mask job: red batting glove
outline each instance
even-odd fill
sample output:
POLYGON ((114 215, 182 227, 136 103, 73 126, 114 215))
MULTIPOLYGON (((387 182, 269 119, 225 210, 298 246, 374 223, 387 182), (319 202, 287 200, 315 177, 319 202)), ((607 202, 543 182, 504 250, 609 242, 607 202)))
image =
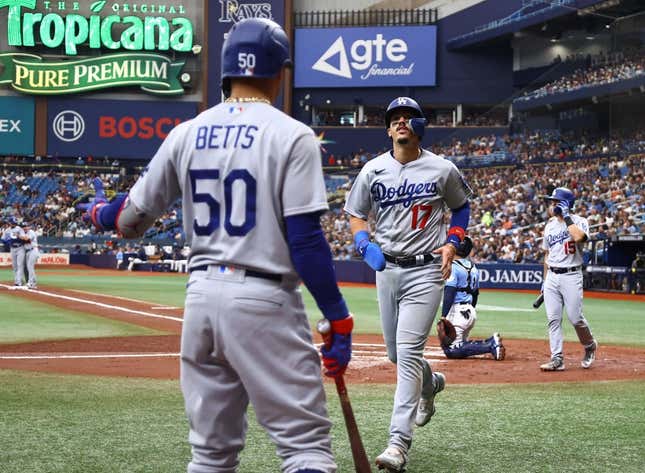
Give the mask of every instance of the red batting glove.
POLYGON ((325 375, 331 377, 338 377, 343 375, 351 358, 352 344, 351 333, 353 329, 353 318, 350 313, 346 318, 334 321, 330 321, 331 328, 331 332, 325 336, 325 344, 321 349, 323 364, 326 369, 325 375))

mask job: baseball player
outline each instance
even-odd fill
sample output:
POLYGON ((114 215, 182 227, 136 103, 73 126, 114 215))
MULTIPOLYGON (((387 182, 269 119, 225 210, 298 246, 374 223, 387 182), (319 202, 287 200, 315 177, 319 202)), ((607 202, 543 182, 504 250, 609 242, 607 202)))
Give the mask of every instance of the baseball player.
POLYGON ((320 214, 328 209, 319 148, 313 130, 270 105, 280 93, 284 67, 291 65, 289 41, 280 25, 265 19, 246 19, 235 24, 229 32, 222 49, 222 88, 228 99, 173 129, 128 195, 118 195, 109 205, 100 191, 87 211, 98 229, 116 229, 127 238, 138 237, 181 195, 186 237, 191 249, 181 348, 181 385, 189 422, 192 457, 188 473, 236 472, 245 440, 248 404, 253 403, 257 419, 276 445, 285 473, 327 473, 337 471, 331 448, 330 427, 318 356, 298 286, 300 276, 333 328, 331 346, 323 349, 323 362, 329 376, 342 375, 350 359, 353 320, 337 287, 330 250, 320 224, 320 214))
POLYGON ((589 237, 589 227, 587 219, 571 213, 575 199, 571 190, 560 187, 553 190, 551 196, 543 197, 553 203, 549 210, 552 216, 546 224, 542 246, 545 251, 543 294, 547 317, 551 356, 551 360, 539 367, 544 371, 561 371, 565 369, 563 352, 562 312, 565 307, 568 319, 574 327, 578 337, 585 350, 581 364, 583 368, 590 368, 595 359, 598 345, 583 314, 583 304, 582 245, 589 237))
POLYGON ((426 121, 417 101, 407 97, 398 97, 389 104, 385 114, 386 131, 393 143, 393 149, 367 162, 357 177, 348 195, 344 209, 350 216, 350 224, 357 251, 371 268, 377 271, 376 278, 381 323, 389 360, 397 364, 397 384, 390 427, 388 448, 375 459, 379 468, 395 472, 403 471, 406 467, 414 425, 425 425, 434 413, 434 396, 444 388, 445 379, 442 373, 433 373, 427 361, 423 357, 423 351, 441 299, 444 280, 450 276, 452 260, 467 228, 470 213, 468 199, 471 193, 458 169, 450 162, 419 147, 426 121), (375 217, 375 243, 369 240, 367 219, 371 212, 375 217), (453 211, 448 232, 443 224, 445 205, 453 211))
POLYGON ((29 223, 25 223, 23 228, 26 238, 24 246, 26 267, 28 279, 27 284, 27 289, 37 289, 37 281, 35 269, 38 258, 40 254, 38 244, 38 237, 33 226, 29 223))
POLYGON ((442 348, 447 358, 461 359, 476 355, 491 354, 494 360, 499 361, 505 359, 505 348, 502 343, 501 335, 496 332, 489 338, 485 340, 469 340, 468 335, 476 323, 477 317, 476 306, 479 294, 479 272, 475 264, 467 258, 473 247, 472 240, 466 236, 457 250, 453 263, 451 275, 444 288, 442 311, 442 320, 447 319, 455 327, 455 339, 450 344, 442 343, 442 348))
POLYGON ((23 287, 25 259, 25 251, 24 246, 26 238, 25 232, 20 225, 18 225, 16 217, 10 217, 9 220, 10 226, 6 233, 6 237, 9 241, 13 272, 14 274, 14 285, 17 289, 23 287))

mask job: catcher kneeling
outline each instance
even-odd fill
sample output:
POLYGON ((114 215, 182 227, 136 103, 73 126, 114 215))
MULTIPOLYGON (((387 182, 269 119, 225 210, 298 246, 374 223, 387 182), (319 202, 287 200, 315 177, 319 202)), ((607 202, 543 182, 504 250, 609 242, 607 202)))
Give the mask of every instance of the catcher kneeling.
POLYGON ((505 356, 505 349, 502 343, 501 335, 497 332, 485 340, 469 340, 468 336, 475 324, 477 318, 476 307, 479 291, 479 273, 474 263, 467 258, 472 249, 472 241, 469 237, 465 237, 456 253, 455 259, 452 264, 452 274, 445 284, 441 319, 437 324, 437 332, 440 344, 445 354, 449 358, 459 359, 477 355, 490 354, 496 360, 503 360, 505 356))

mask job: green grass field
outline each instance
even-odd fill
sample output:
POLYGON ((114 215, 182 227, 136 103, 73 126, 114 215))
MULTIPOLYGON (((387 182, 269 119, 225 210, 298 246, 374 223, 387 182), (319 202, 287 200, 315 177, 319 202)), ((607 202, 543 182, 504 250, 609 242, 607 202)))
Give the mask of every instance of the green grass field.
MULTIPOLYGON (((146 276, 140 273, 125 273, 121 275, 97 277, 60 274, 60 270, 42 270, 38 272, 40 285, 50 285, 149 301, 159 304, 183 307, 187 275, 165 276, 146 276)), ((543 306, 538 310, 533 310, 531 304, 535 298, 535 294, 491 291, 483 290, 478 303, 478 320, 471 337, 488 337, 492 331, 498 331, 508 338, 546 339, 546 320, 543 306)), ((584 304, 584 312, 594 331, 599 337, 602 343, 641 346, 645 345, 645 317, 640 316, 643 312, 643 303, 586 298, 584 304)), ((350 310, 355 314, 356 333, 381 333, 375 289, 371 287, 343 287, 342 291, 348 301, 350 310)), ((304 298, 312 324, 319 318, 320 314, 311 296, 303 288, 304 298)), ((571 324, 564 323, 565 339, 572 341, 577 339, 571 324)), ((11 276, 10 270, 0 270, 0 280, 9 281, 11 276)), ((19 318, 22 311, 9 305, 7 313, 19 318)))
MULTIPOLYGON (((447 472, 645 472, 645 381, 616 381, 612 382, 499 385, 448 385, 437 401, 438 411, 431 423, 416 432, 408 473, 447 472)), ((0 473, 183 472, 190 455, 181 393, 177 381, 60 375, 0 370, 0 473)), ((76 312, 70 312, 0 293, 0 343, 28 340, 155 333, 146 329, 76 312)), ((182 306, 186 276, 160 277, 137 273, 111 277, 61 275, 45 270, 39 272, 39 283, 182 306)), ((496 329, 507 338, 546 339, 544 310, 529 311, 534 295, 485 291, 480 298, 479 317, 473 337, 485 335, 496 329)), ((586 298, 585 312, 600 342, 645 347, 645 321, 642 303, 586 298)), ((367 453, 372 460, 385 447, 394 387, 390 385, 349 385, 350 394, 367 453)), ((280 467, 273 445, 255 421, 251 410, 247 445, 242 454, 241 473, 278 472, 280 467)), ((342 289, 357 320, 357 332, 380 333, 375 288, 349 288, 342 289)), ((351 455, 335 389, 328 384, 329 408, 333 423, 333 441, 340 472, 353 472, 351 455)), ((304 295, 313 322, 319 317, 312 299, 304 295)), ((576 339, 571 325, 564 323, 567 340, 576 339)), ((10 281, 10 272, 0 269, 0 280, 10 281)))

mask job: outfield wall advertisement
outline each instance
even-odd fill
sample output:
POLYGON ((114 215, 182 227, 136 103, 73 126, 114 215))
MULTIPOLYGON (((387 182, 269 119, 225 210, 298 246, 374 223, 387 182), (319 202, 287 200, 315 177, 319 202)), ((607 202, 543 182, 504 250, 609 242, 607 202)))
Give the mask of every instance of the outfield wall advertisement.
POLYGON ((197 113, 198 104, 194 102, 79 100, 50 99, 48 106, 48 147, 47 154, 51 156, 85 156, 119 158, 151 158, 171 130, 178 124, 194 117, 197 113))
POLYGON ((295 87, 376 87, 399 86, 436 86, 437 26, 330 28, 321 29, 315 28, 297 29, 295 33, 295 87))
POLYGON ((0 97, 0 155, 34 155, 34 100, 29 97, 0 97))
MULTIPOLYGON (((44 253, 39 255, 37 262, 38 265, 70 265, 70 255, 67 253, 44 253)), ((12 264, 11 253, 0 253, 0 266, 11 266, 12 264)))
MULTIPOLYGON (((480 287, 484 289, 494 288, 499 289, 522 289, 539 290, 543 281, 543 265, 533 264, 480 263, 476 265, 480 272, 480 287)), ((338 280, 344 282, 375 283, 375 272, 362 261, 350 261, 336 260, 334 263, 338 280)))

